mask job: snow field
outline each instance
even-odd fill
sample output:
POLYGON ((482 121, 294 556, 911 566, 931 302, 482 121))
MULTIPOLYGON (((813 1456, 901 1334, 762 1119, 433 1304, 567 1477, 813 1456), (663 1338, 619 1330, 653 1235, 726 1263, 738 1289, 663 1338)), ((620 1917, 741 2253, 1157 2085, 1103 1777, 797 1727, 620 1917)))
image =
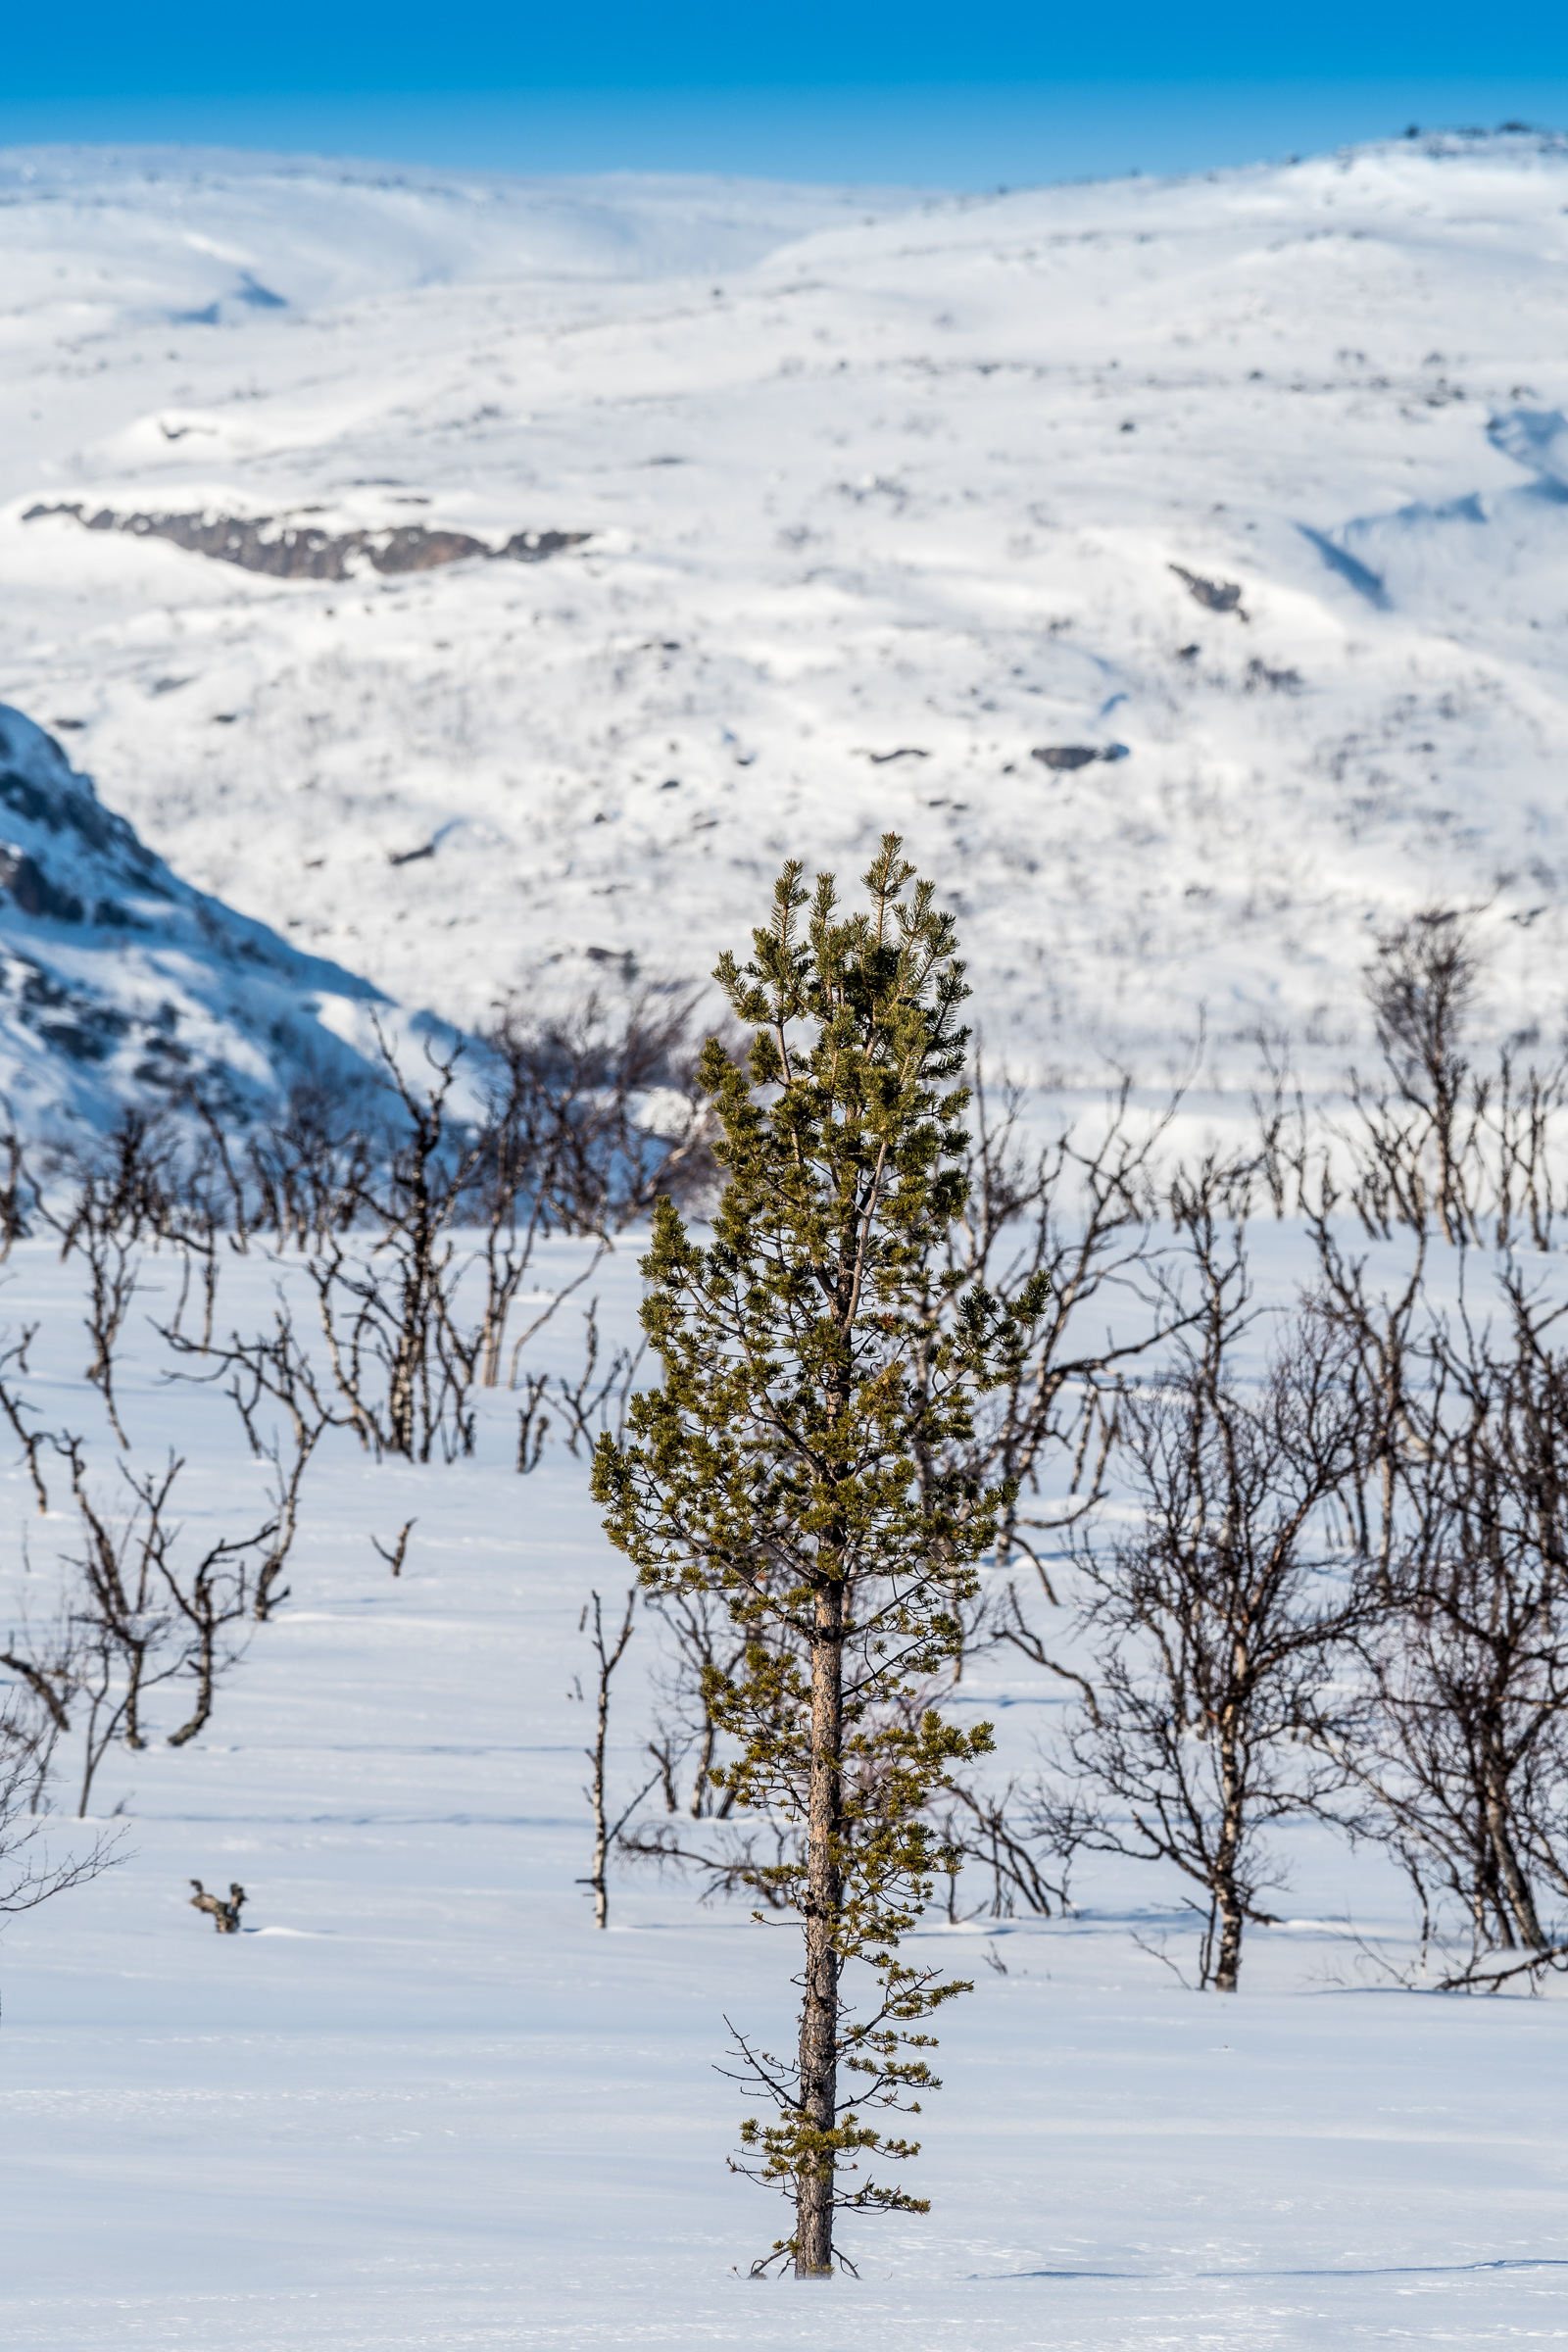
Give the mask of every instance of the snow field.
MULTIPOLYGON (((958 909, 987 1043, 1022 1075, 1093 1090, 1115 1053, 1154 1085, 1207 1011, 1205 1081, 1250 1076, 1250 1029, 1288 1026, 1311 1084, 1358 1051, 1357 970, 1380 922, 1434 899, 1478 909, 1494 1030, 1560 1026, 1564 891, 1564 322, 1568 150, 1517 138, 1417 142, 1278 169, 966 200, 671 182, 524 183, 282 159, 44 151, 0 161, 6 258, 0 276, 0 695, 50 727, 177 874, 399 999, 472 1023, 514 989, 548 1004, 621 964, 699 977, 760 917, 783 856, 857 869, 891 822, 958 909), (589 530, 575 554, 343 582, 273 579, 31 508, 80 500, 86 512, 270 514, 331 529, 589 530), (1200 603, 1170 565, 1238 589, 1245 618, 1200 603), (1122 755, 1053 769, 1034 751, 1074 748, 1122 755)), ((606 1937, 589 1927, 580 1607, 626 1585, 569 1454, 514 1476, 513 1400, 492 1396, 476 1461, 426 1470, 322 1449, 278 1621, 258 1630, 200 1741, 110 1757, 92 1802, 126 1825, 125 1866, 8 1928, 2 1946, 7 2341, 34 2352, 687 2345, 1318 2348, 1556 2339, 1568 2326, 1558 2000, 1427 1998, 1384 1986, 1347 1930, 1407 1949, 1408 1905, 1376 1855, 1296 1833, 1285 1928, 1250 1934, 1238 1999, 1190 1995, 1155 1954, 1187 1957, 1180 1886, 1126 1865, 1080 1869, 1074 1918, 926 1927, 977 1988, 950 2011, 914 2185, 934 2211, 856 2232, 862 2278, 808 2293, 745 2280, 784 2211, 723 2171, 740 2104, 720 2076, 727 2014, 765 2038, 790 2032, 792 1936, 621 1869, 606 1937), (220 1939, 186 1904, 189 1878, 247 1885, 246 1935, 220 1939), (370 1548, 417 1519, 397 1584, 370 1548)), ((119 1393, 138 1464, 179 1448, 191 1537, 259 1523, 265 1484, 222 1398, 172 1386, 140 1311, 166 1312, 177 1277, 149 1258, 119 1393)), ((118 1453, 87 1387, 76 1272, 27 1244, 6 1265, 0 1320, 42 1322, 24 1393, 45 1424, 83 1431, 105 1495, 118 1453)), ((3 1475, 5 1625, 47 1601, 73 1528, 3 1475)), ((999 1769, 1029 1770, 1062 1696, 990 1658, 959 1694, 998 1723, 999 1769)), ((644 1620, 614 1690, 616 1786, 641 1780, 655 1630, 644 1620)), ((261 1253, 225 1265, 220 1320, 260 1328, 275 1271, 261 1253)), ((634 1241, 596 1279, 611 1340, 633 1328, 634 1241)), ((1299 1271, 1291 1236, 1262 1232, 1258 1263, 1279 1296, 1299 1271)), ((532 1361, 575 1365, 581 1300, 570 1301, 532 1361)), ((1193 1098, 1186 1129, 1235 1112, 1216 1091, 1193 1098)))
MULTIPOLYGON (((436 2352, 485 2346, 1038 2347, 1471 2345, 1554 2339, 1568 2324, 1559 2000, 1432 1998, 1373 1987, 1338 1922, 1404 1948, 1405 1898, 1377 1859, 1316 1834, 1292 1838, 1287 1928, 1250 1934, 1239 1997, 1194 1996, 1129 1932, 1187 1957, 1178 1886, 1123 1865, 1082 1870, 1071 1920, 928 1925, 928 1941, 976 1984, 943 2019, 943 2091, 928 2103, 917 2183, 933 2214, 856 2229, 861 2278, 812 2290, 744 2279, 784 2210, 723 2170, 740 2103, 720 2077, 726 2013, 764 2037, 789 2032, 794 1935, 697 1905, 688 1887, 617 1872, 609 1936, 595 1936, 577 1879, 588 1864, 578 1615, 589 1589, 625 1591, 586 1492, 585 1465, 555 1445, 529 1479, 512 1472, 512 1402, 487 1398, 478 1458, 447 1468, 369 1462, 350 1441, 318 1459, 283 1610, 256 1635, 196 1744, 110 1758, 93 1808, 125 1821, 130 1859, 91 1886, 14 1923, 1 1946, 8 2257, 0 2326, 26 2352, 218 2346, 220 2352, 436 2352), (186 1904, 188 1878, 247 1886, 246 1935, 220 1939, 186 1904), (417 1518, 397 1584, 369 1546, 417 1518)), ((118 1393, 138 1464, 185 1452, 184 1516, 193 1538, 260 1518, 263 1480, 222 1398, 172 1386, 142 1314, 167 1316, 177 1281, 165 1255, 147 1259, 118 1393)), ((117 1451, 83 1384, 76 1271, 24 1243, 7 1264, 4 1321, 42 1323, 23 1392, 44 1424, 80 1429, 106 1494, 117 1451)), ((985 1659, 961 1693, 998 1723, 1000 1764, 1025 1770, 1061 1701, 1053 1687, 985 1659)), ((42 1519, 6 1447, 7 1611, 48 1592, 70 1518, 42 1519)), ((644 1621, 613 1691, 616 1785, 639 1780, 655 1631, 644 1621)), ((260 1252, 225 1264, 219 1327, 260 1328, 276 1271, 260 1252)), ((630 1333, 638 1290, 634 1238, 595 1277, 609 1340, 630 1333)), ((1287 1296, 1299 1261, 1290 1232, 1258 1233, 1264 1292, 1287 1296)), ((534 1344, 536 1365, 575 1366, 580 1298, 534 1344)), ((543 1278, 568 1280, 581 1260, 563 1244, 543 1278)))

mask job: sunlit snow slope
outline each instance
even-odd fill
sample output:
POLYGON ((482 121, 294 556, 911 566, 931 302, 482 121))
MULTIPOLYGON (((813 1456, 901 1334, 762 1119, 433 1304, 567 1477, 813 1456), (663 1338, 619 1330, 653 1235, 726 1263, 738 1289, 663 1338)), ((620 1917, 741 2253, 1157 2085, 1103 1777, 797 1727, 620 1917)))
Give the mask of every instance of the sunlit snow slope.
POLYGON ((627 953, 649 971, 699 974, 744 930, 784 854, 854 864, 895 823, 960 906, 986 1029, 1021 1070, 1087 1077, 1109 1048, 1152 1067, 1205 1011, 1216 1048, 1276 1023, 1337 1065, 1374 924, 1432 899, 1488 909, 1498 1020, 1557 1029, 1568 864, 1568 141, 1525 135, 1405 142, 1289 167, 955 200, 652 180, 538 183, 176 153, 37 150, 2 164, 0 694, 74 735, 107 798, 191 879, 406 1000, 471 1021, 512 988, 574 986, 627 953), (157 536, 169 519, 279 547, 316 532, 328 577, 277 577, 157 536), (471 551, 428 570, 376 568, 445 533, 471 551))
POLYGON ((339 1090, 368 1076, 376 1010, 396 1024, 396 1013, 359 977, 288 944, 264 925, 190 888, 97 798, 90 779, 74 771, 59 744, 20 712, 0 705, 0 1092, 8 1122, 65 1141, 75 1126, 108 1126, 122 1102, 188 1102, 193 1087, 210 1114, 240 1119, 292 1085, 311 1078, 339 1090))

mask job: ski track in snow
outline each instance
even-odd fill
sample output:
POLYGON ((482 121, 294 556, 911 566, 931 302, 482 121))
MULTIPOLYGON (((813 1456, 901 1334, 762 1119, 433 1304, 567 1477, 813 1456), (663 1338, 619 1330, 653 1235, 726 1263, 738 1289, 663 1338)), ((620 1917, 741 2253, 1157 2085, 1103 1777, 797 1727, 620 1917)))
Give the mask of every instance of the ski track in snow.
POLYGON ((1119 1054, 1156 1072, 1205 1019, 1219 1066, 1244 1070, 1258 1024, 1291 1029, 1312 1074, 1337 1070, 1358 1026, 1357 976, 1374 924, 1433 900, 1484 909, 1499 1028, 1557 1023, 1568 855, 1562 798, 1568 602, 1568 142, 1513 136, 1402 142, 1290 166, 956 200, 694 181, 542 182, 181 152, 39 150, 0 159, 5 253, 0 407, 0 696, 69 732, 72 755, 178 873, 401 1000, 471 1023, 513 990, 551 999, 613 969, 699 976, 758 919, 786 854, 857 870, 881 828, 897 825, 959 909, 985 1033, 1020 1073, 1080 1085, 1119 1054), (271 515, 335 534, 419 523, 500 544, 516 531, 589 531, 588 544, 533 565, 476 560, 391 580, 265 578, 171 546, 26 513, 79 501, 85 511, 271 515), (1170 566, 1240 589, 1240 611, 1205 610, 1170 566), (1059 770, 1031 755, 1071 747, 1121 755, 1059 770))
MULTIPOLYGON (((201 1740, 174 1752, 160 1738, 186 1710, 177 1691, 158 1698, 145 1751, 111 1753, 93 1806, 126 1820, 125 1866, 6 1929, 0 2070, 7 2242, 0 2332, 20 2352, 434 2352, 655 2345, 1099 2352, 1152 2345, 1239 2352, 1555 2339, 1568 2325, 1561 1999, 1439 1999, 1376 1987, 1342 1927, 1411 1950, 1408 1892, 1374 1852, 1293 1831, 1284 1929, 1249 1932, 1238 1998, 1189 1994, 1129 1929, 1190 1963, 1194 1925, 1166 1875, 1102 1861, 1080 1867, 1076 1919, 928 1926, 914 1948, 976 1982, 942 2019, 941 2089, 921 2120, 917 2185, 932 2215, 847 2225, 861 2279, 808 2292, 745 2279, 785 2209, 724 2170, 742 2103, 720 2076, 727 2015, 760 2036, 788 2038, 796 1934, 748 1924, 743 1906, 700 1910, 688 1885, 614 1873, 610 1935, 596 1936, 578 1879, 588 1864, 578 1615, 591 1585, 614 1601, 626 1573, 599 1533, 582 1464, 556 1445, 526 1482, 512 1472, 513 1400, 484 1398, 478 1459, 449 1468, 371 1463, 345 1438, 317 1457, 284 1609, 255 1636, 201 1740), (247 1886, 246 1935, 220 1938, 187 1904, 189 1878, 247 1886), (369 1545, 417 1519, 396 1585, 369 1545)), ((185 1454, 180 1512, 190 1545, 262 1518, 266 1482, 223 1396, 170 1387, 144 1316, 168 1317, 175 1269, 147 1259, 118 1391, 138 1465, 185 1454)), ((117 1450, 81 1380, 78 1281, 43 1244, 20 1244, 8 1264, 7 1318, 42 1323, 24 1392, 35 1419, 83 1431, 98 1492, 111 1491, 117 1450)), ((0 1477, 8 1628, 25 1596, 43 1614, 74 1533, 59 1493, 45 1521, 10 1455, 0 1477)), ((999 1770, 1028 1771, 1063 1694, 994 1658, 971 1667, 963 1699, 998 1723, 999 1770)), ((642 1780, 654 1633, 645 1619, 613 1690, 613 1786, 642 1780)), ((224 1265, 219 1326, 266 1321, 275 1269, 261 1252, 224 1265)), ((596 1276, 611 1340, 628 1329, 637 1289, 633 1245, 596 1276)), ((1287 1231, 1258 1234, 1262 1295, 1287 1297, 1300 1258, 1287 1231)), ((531 1350, 537 1365, 570 1369, 580 1348, 575 1300, 531 1350)), ((549 1247, 540 1279, 569 1279, 581 1246, 549 1247)))

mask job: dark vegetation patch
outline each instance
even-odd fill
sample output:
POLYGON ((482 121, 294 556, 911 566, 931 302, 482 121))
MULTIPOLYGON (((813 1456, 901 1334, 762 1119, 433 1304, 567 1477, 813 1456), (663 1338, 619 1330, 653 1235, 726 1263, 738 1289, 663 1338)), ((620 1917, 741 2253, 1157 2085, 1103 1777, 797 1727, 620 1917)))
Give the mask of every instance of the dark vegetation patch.
POLYGON ((1167 567, 1183 581, 1194 600, 1206 610, 1220 613, 1235 612, 1244 622, 1249 617, 1241 607, 1242 587, 1237 583, 1214 580, 1193 573, 1181 565, 1172 564, 1167 567))
MULTIPOLYGON (((75 786, 43 786, 17 769, 0 768, 0 803, 27 821, 40 822, 56 834, 69 826, 93 849, 129 851, 139 861, 151 862, 151 855, 137 843, 128 825, 103 808, 91 792, 75 786)), ((0 734, 0 758, 5 754, 4 737, 0 734)))
POLYGON ((1036 747, 1031 754, 1031 758, 1053 771, 1072 771, 1097 761, 1111 763, 1130 756, 1127 747, 1117 742, 1101 748, 1079 745, 1036 747))
POLYGON ((75 924, 84 921, 85 910, 80 898, 54 885, 42 867, 29 856, 0 849, 0 884, 9 894, 20 910, 26 914, 75 924))
POLYGON ((418 572, 476 558, 535 563, 584 543, 590 532, 518 531, 498 548, 468 534, 413 524, 333 533, 270 515, 246 518, 205 513, 164 514, 119 514, 107 507, 89 514, 80 502, 32 506, 24 521, 68 514, 88 529, 164 540, 188 551, 269 576, 342 581, 350 578, 366 564, 382 575, 418 572))
POLYGON ((1245 691, 1253 692, 1262 689, 1279 692, 1296 693, 1302 691, 1304 682, 1299 672, 1294 667, 1277 669, 1271 668, 1256 657, 1248 662, 1245 680, 1245 691))
MULTIPOLYGON (((90 849, 126 858, 135 869, 135 887, 168 899, 172 893, 156 876, 156 858, 138 839, 128 822, 104 808, 87 782, 72 773, 61 752, 62 780, 43 786, 19 768, 0 765, 0 804, 27 821, 42 823, 50 832, 74 831, 90 849)), ((4 730, 0 725, 0 762, 15 756, 4 730)))
POLYGON ((124 1019, 106 1007, 98 1007, 93 1018, 78 1021, 58 1021, 39 1024, 38 1033, 50 1047, 77 1061, 102 1062, 108 1058, 125 1025, 124 1019))

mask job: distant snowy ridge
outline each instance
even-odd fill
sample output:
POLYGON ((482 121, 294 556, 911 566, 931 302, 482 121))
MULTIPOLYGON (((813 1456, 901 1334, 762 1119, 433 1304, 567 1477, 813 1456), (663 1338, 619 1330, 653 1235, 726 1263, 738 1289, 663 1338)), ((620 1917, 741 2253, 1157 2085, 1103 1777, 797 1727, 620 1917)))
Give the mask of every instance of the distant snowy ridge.
POLYGON ((623 174, 533 177, 331 158, 178 147, 48 146, 0 150, 0 219, 4 219, 7 264, 0 317, 46 317, 70 333, 147 321, 167 325, 226 325, 458 283, 528 282, 570 289, 647 284, 708 270, 748 270, 772 252, 821 228, 881 217, 925 201, 917 191, 817 187, 702 175, 623 174), (86 284, 59 280, 54 258, 62 244, 92 250, 107 266, 86 284))
POLYGON ((1518 131, 1402 140, 1292 165, 948 199, 635 178, 549 182, 272 158, 69 149, 0 160, 0 694, 74 733, 112 801, 196 884, 470 1031, 510 997, 570 1001, 610 965, 699 980, 759 917, 785 856, 856 872, 890 825, 956 909, 988 1044, 1019 1074, 1097 1088, 1111 1067, 1185 1068, 1200 1022, 1231 1084, 1250 1083, 1259 1028, 1291 1033, 1308 1084, 1330 1084, 1367 1041, 1359 976, 1379 928, 1433 903, 1471 909, 1488 950, 1488 1023, 1554 1042, 1568 1004, 1568 140, 1518 131), (520 526, 574 539, 542 564, 469 557, 395 571, 366 551, 504 548, 520 526))
POLYGON ((368 1042, 367 1012, 385 1002, 369 985, 332 963, 297 952, 263 924, 236 913, 179 880, 122 818, 102 807, 88 778, 74 771, 58 742, 17 710, 0 705, 0 1083, 24 1133, 61 1135, 75 1126, 104 1127, 126 1101, 174 1102, 194 1086, 217 1116, 244 1119, 306 1077, 340 1086, 368 1073, 357 1037, 368 1042))

